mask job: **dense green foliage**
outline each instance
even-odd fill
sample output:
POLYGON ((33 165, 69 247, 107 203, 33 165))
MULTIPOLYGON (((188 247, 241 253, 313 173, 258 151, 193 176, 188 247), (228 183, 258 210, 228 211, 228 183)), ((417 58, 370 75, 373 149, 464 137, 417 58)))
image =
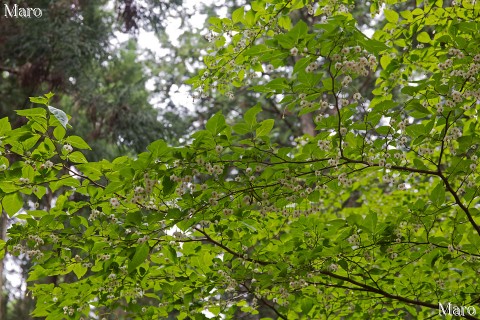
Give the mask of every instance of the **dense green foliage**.
POLYGON ((60 106, 51 107, 52 94, 30 99, 36 106, 16 113, 28 119, 27 124, 13 130, 7 118, 1 119, 0 197, 3 210, 20 221, 9 229, 6 251, 30 256, 34 262, 28 282, 54 275, 61 280, 44 284, 36 282, 31 289, 38 303, 33 315, 49 319, 86 318, 93 312, 104 318, 123 316, 140 319, 177 318, 205 319, 205 311, 232 318, 242 312, 255 314, 260 306, 269 308, 276 317, 287 319, 360 318, 424 318, 438 314, 438 303, 471 306, 478 304, 480 293, 478 281, 480 238, 478 199, 478 113, 480 96, 479 5, 468 3, 418 2, 416 7, 397 12, 396 1, 371 4, 374 17, 380 7, 386 22, 370 39, 358 30, 348 2, 254 1, 232 13, 232 19, 211 18, 212 31, 208 38, 216 47, 205 59, 206 69, 189 81, 203 95, 222 93, 232 99, 236 88, 246 86, 261 95, 276 98, 284 113, 312 114, 316 124, 315 135, 303 135, 294 146, 278 146, 272 138, 279 134, 274 118, 259 120, 263 106, 259 104, 248 110, 241 119, 228 119, 219 112, 209 119, 204 130, 195 132, 184 146, 172 147, 162 140, 154 141, 139 156, 89 162, 81 152, 90 148, 83 138, 69 134, 71 128, 60 106), (360 94, 362 79, 378 74, 375 88, 365 97, 360 94), (321 19, 291 22, 290 17, 304 9, 321 19), (37 208, 36 202, 49 198, 49 206, 37 208), (66 277, 76 277, 76 281, 61 282, 66 277), (247 86, 252 78, 259 80, 251 87, 247 86))

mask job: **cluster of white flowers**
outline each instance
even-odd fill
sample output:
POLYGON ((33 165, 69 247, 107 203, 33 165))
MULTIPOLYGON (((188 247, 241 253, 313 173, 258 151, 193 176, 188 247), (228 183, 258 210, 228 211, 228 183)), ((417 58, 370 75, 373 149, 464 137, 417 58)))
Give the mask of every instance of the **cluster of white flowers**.
POLYGON ((228 97, 226 98, 229 98, 231 100, 235 99, 234 98, 234 96, 233 92, 229 91, 224 94, 228 97))
POLYGON ((19 178, 19 182, 22 184, 29 184, 30 182, 29 178, 25 178, 21 177, 23 178, 19 178))
POLYGON ((338 185, 341 186, 350 187, 352 184, 352 179, 348 179, 346 173, 341 173, 338 177, 338 185))
POLYGON ((406 127, 408 124, 409 123, 407 119, 405 119, 401 121, 400 122, 398 125, 399 130, 403 133, 405 132, 406 127))
POLYGON ((346 75, 343 79, 341 83, 343 87, 345 87, 349 85, 352 81, 352 78, 348 75, 346 75))
POLYGON ((328 161, 329 166, 338 166, 339 162, 339 159, 337 158, 330 158, 328 161))
POLYGON ((298 290, 306 287, 308 284, 304 279, 300 279, 298 280, 297 280, 289 282, 289 287, 293 290, 298 290))
POLYGON ((73 316, 73 315, 75 311, 75 309, 73 307, 65 306, 64 305, 63 310, 65 315, 68 314, 69 316, 73 316))
POLYGON ((218 201, 221 196, 218 192, 214 191, 211 194, 211 195, 209 199, 209 204, 213 206, 214 206, 218 205, 218 201))
POLYGON ((393 183, 395 180, 396 179, 392 176, 388 174, 384 174, 383 179, 384 182, 387 183, 393 183))
POLYGON ((236 280, 229 275, 228 273, 221 269, 219 271, 218 269, 218 274, 224 278, 224 282, 225 281, 227 286, 226 290, 227 292, 231 292, 235 291, 235 288, 237 288, 238 284, 236 280))
MULTIPOLYGON (((369 75, 368 67, 371 71, 375 69, 378 63, 376 57, 373 55, 369 55, 358 58, 358 61, 352 60, 339 61, 335 63, 335 68, 343 71, 365 76, 369 75)), ((336 55, 332 56, 332 60, 341 60, 340 55, 336 55)), ((350 50, 343 50, 347 48, 342 48, 342 54, 347 55, 343 52, 350 52, 350 50)), ((342 82, 344 86, 345 84, 342 82)))
POLYGON ((331 264, 330 265, 328 268, 330 270, 328 271, 335 272, 338 270, 338 265, 333 263, 331 264))
POLYGON ((317 144, 320 150, 325 151, 329 151, 331 147, 331 141, 327 140, 318 140, 317 144))
POLYGON ((312 72, 318 69, 319 67, 319 63, 316 61, 311 62, 306 68, 305 71, 308 73, 312 72))
POLYGON ((149 240, 149 236, 148 235, 144 235, 144 236, 139 238, 138 240, 137 238, 137 243, 141 244, 147 242, 149 240))
POLYGON ((93 209, 90 214, 88 220, 92 221, 96 220, 99 216, 103 215, 103 212, 100 211, 96 209, 93 209))
POLYGON ((25 252, 28 256, 39 259, 43 258, 44 254, 40 250, 36 249, 32 249, 34 250, 28 250, 25 252))
POLYGON ((288 290, 286 288, 282 287, 280 287, 278 291, 279 291, 280 296, 283 300, 287 300, 288 299, 290 295, 288 290))
POLYGON ((217 36, 210 32, 210 33, 205 36, 205 39, 209 42, 215 41, 217 38, 217 36))
POLYGON ((433 155, 434 151, 433 149, 425 147, 419 147, 418 152, 418 153, 420 156, 429 155, 433 155))
POLYGON ((438 68, 441 70, 444 70, 452 67, 453 65, 453 60, 449 59, 448 58, 445 62, 441 63, 438 64, 438 68))
POLYGON ((232 215, 233 213, 233 209, 227 208, 226 207, 223 211, 223 214, 226 216, 232 215))
POLYGON ((224 165, 222 164, 216 164, 212 166, 210 163, 206 163, 205 166, 206 169, 208 174, 213 175, 215 174, 218 175, 222 174, 224 170, 224 165))
POLYGON ((462 95, 459 91, 453 90, 452 93, 452 98, 454 102, 458 103, 462 101, 462 95))
POLYGON ((462 135, 462 130, 457 127, 450 127, 450 128, 447 135, 446 135, 444 139, 447 143, 457 139, 461 137, 462 135))
POLYGON ((355 246, 358 246, 360 243, 360 236, 356 233, 352 234, 349 238, 348 236, 347 241, 351 244, 355 246))
POLYGON ((393 155, 395 159, 402 161, 406 161, 406 154, 404 153, 396 153, 393 155))
POLYGON ((361 94, 357 92, 358 93, 354 93, 353 98, 354 100, 358 100, 362 99, 362 98, 361 94))
POLYGON ((40 167, 40 169, 49 169, 53 167, 54 166, 53 162, 52 162, 49 160, 45 161, 40 167))
POLYGON ((465 57, 464 53, 460 50, 456 48, 450 48, 448 53, 450 54, 448 55, 452 55, 459 59, 463 59, 465 57))
POLYGON ((35 246, 43 245, 44 244, 44 240, 40 237, 37 235, 28 235, 28 239, 35 242, 35 246))
POLYGON ((120 205, 120 201, 116 198, 111 198, 110 201, 111 206, 114 208, 118 208, 120 205))

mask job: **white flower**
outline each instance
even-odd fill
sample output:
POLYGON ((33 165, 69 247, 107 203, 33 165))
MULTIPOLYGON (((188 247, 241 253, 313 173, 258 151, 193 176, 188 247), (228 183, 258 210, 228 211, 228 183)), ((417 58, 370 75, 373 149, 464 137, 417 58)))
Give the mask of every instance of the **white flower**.
POLYGON ((112 207, 117 208, 120 204, 119 200, 116 198, 111 198, 110 201, 110 205, 111 203, 112 207))
POLYGON ((351 77, 347 75, 347 76, 344 77, 342 81, 342 86, 346 86, 352 82, 352 78, 351 77))
POLYGON ((332 272, 336 272, 338 269, 338 265, 336 264, 332 264, 329 266, 329 270, 332 272))
POLYGON ((30 178, 21 178, 20 177, 19 182, 23 184, 28 184, 30 182, 29 179, 30 178))
POLYGON ((69 144, 65 144, 63 147, 63 151, 64 150, 68 153, 72 152, 73 151, 73 147, 69 144))
POLYGON ((298 53, 298 49, 295 47, 290 50, 290 54, 293 56, 296 56, 298 53))

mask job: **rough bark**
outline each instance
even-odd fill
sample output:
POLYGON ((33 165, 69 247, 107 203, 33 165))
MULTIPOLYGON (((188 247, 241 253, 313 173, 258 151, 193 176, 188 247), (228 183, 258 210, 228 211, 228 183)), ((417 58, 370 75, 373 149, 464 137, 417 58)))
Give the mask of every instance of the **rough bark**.
POLYGON ((302 129, 303 134, 307 134, 313 137, 316 135, 315 130, 315 125, 313 119, 312 113, 307 113, 309 114, 305 114, 300 117, 302 129))

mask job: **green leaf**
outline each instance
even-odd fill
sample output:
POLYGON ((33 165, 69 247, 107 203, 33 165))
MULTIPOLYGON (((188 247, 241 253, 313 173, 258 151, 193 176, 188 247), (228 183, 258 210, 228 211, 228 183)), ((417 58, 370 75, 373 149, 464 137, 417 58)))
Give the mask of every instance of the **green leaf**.
POLYGON ((431 40, 429 34, 426 32, 424 31, 420 33, 417 36, 417 40, 420 42, 425 43, 429 43, 431 40))
POLYGON ((73 135, 75 136, 68 136, 65 140, 65 142, 78 149, 86 149, 91 150, 90 146, 87 144, 83 138, 73 135))
POLYGON ((43 97, 30 97, 30 102, 38 104, 46 104, 44 105, 48 104, 49 100, 47 98, 43 97))
POLYGON ((252 130, 251 126, 250 126, 246 123, 238 123, 233 126, 234 133, 240 134, 242 135, 251 132, 252 130))
POLYGON ((0 135, 2 135, 7 132, 10 131, 11 131, 11 126, 8 118, 6 117, 1 119, 0 120, 0 135))
POLYGON ((14 215, 16 213, 22 208, 23 204, 23 200, 20 194, 18 193, 13 193, 7 195, 3 198, 2 203, 4 209, 10 217, 14 215))
POLYGON ((65 129, 68 123, 68 118, 65 112, 59 109, 55 108, 51 106, 47 106, 49 110, 60 123, 65 129))
POLYGON ((244 117, 245 122, 252 127, 257 123, 256 116, 258 113, 262 111, 262 109, 260 106, 260 104, 258 104, 248 110, 245 114, 244 117))
POLYGON ((167 153, 169 149, 168 150, 168 146, 165 141, 161 140, 158 140, 153 142, 146 148, 151 152, 152 152, 154 158, 157 158, 167 153))
POLYGON ((73 268, 73 272, 74 272, 78 279, 81 279, 86 273, 88 269, 89 268, 84 267, 81 263, 76 263, 73 268))
POLYGON ((308 29, 308 27, 306 23, 302 20, 300 20, 288 33, 287 35, 293 39, 294 44, 297 44, 299 41, 299 39, 303 38, 307 35, 308 29))
POLYGON ((377 212, 375 211, 370 211, 370 213, 366 216, 364 221, 365 227, 367 227, 372 233, 376 231, 377 221, 378 221, 377 212))
POLYGON ((380 60, 381 65, 384 70, 386 69, 392 60, 392 59, 389 54, 385 54, 384 56, 383 54, 380 60))
POLYGON ((256 136, 258 137, 263 136, 267 136, 270 132, 272 129, 274 125, 274 120, 272 119, 268 119, 263 121, 262 121, 259 128, 256 129, 256 136))
POLYGON ((443 185, 443 182, 440 181, 434 188, 429 195, 429 198, 436 207, 438 207, 442 205, 445 201, 445 189, 443 185))
POLYGON ((244 10, 243 6, 235 10, 232 14, 232 21, 235 25, 238 22, 242 22, 244 19, 244 10))
POLYGON ((397 23, 399 19, 399 14, 396 12, 392 10, 388 9, 384 9, 384 13, 386 20, 392 23, 397 23))
POLYGON ((122 190, 126 183, 122 182, 115 181, 108 184, 104 191, 105 194, 110 194, 116 192, 120 190, 122 190))
POLYGON ((146 260, 149 254, 149 249, 150 251, 148 244, 144 243, 136 247, 136 250, 134 255, 132 259, 130 261, 129 259, 128 268, 128 273, 130 273, 133 271, 146 260))
POLYGON ((175 183, 171 180, 169 176, 164 176, 162 182, 163 189, 163 193, 165 196, 170 194, 174 191, 175 185, 175 183))
POLYGON ((212 133, 214 135, 216 135, 220 133, 225 127, 225 119, 222 113, 218 112, 206 122, 206 129, 212 133))
POLYGON ((88 163, 88 162, 84 155, 79 151, 74 151, 74 152, 68 155, 68 158, 71 162, 76 163, 88 163))
POLYGON ((53 132, 54 137, 58 140, 59 140, 63 139, 66 133, 66 129, 61 126, 56 126, 53 132))
POLYGON ((39 117, 46 118, 46 110, 42 108, 30 108, 32 109, 16 110, 16 113, 21 116, 32 117, 39 117))

